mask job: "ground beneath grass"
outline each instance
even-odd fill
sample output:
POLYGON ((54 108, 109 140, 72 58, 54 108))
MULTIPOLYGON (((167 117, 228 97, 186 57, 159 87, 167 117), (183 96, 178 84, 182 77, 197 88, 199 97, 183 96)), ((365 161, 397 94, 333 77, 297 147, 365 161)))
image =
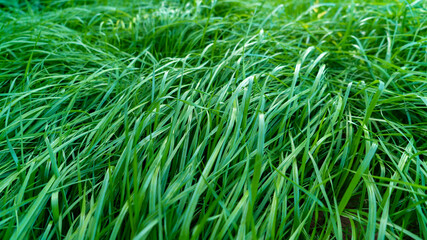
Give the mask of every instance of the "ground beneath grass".
POLYGON ((209 0, 179 1, 52 0, 22 1, 0 1, 0 239, 316 239, 427 239, 427 3, 423 1, 321 1, 317 0, 265 1, 209 0))

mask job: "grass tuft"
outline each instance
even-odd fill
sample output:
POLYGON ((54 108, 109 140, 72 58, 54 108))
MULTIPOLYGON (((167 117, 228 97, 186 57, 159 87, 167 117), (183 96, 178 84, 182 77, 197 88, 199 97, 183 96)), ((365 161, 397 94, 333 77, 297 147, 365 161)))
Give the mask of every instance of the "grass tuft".
POLYGON ((427 239, 427 38, 427 3, 423 1, 344 0, 242 1, 236 0, 206 1, 60 0, 0 1, 0 239, 247 239, 427 239))

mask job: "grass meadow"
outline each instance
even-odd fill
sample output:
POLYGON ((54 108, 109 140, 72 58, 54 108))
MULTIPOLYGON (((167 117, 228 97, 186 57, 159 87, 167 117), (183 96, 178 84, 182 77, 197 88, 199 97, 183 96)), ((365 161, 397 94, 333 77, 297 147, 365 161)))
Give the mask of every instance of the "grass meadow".
POLYGON ((427 239, 427 2, 422 0, 190 0, 183 1, 93 0, 0 0, 0 239, 9 239, 350 239, 427 239))

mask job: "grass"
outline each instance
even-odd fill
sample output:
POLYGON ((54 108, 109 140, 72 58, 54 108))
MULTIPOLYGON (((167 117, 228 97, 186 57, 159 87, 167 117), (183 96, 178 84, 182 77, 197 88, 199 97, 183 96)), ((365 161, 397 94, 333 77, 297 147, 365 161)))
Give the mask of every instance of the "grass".
POLYGON ((247 239, 427 239, 427 4, 423 1, 331 1, 240 1, 236 0, 168 2, 95 0, 0 1, 0 239, 247 239))

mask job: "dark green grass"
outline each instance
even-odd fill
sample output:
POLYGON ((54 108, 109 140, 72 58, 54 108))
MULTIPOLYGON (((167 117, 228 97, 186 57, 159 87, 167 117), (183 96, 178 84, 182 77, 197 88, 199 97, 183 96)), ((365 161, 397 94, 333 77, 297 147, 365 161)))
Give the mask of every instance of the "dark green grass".
POLYGON ((427 239, 427 37, 427 4, 423 1, 233 1, 203 1, 173 2, 68 0, 58 1, 0 1, 0 239, 7 239, 257 239, 427 239))

